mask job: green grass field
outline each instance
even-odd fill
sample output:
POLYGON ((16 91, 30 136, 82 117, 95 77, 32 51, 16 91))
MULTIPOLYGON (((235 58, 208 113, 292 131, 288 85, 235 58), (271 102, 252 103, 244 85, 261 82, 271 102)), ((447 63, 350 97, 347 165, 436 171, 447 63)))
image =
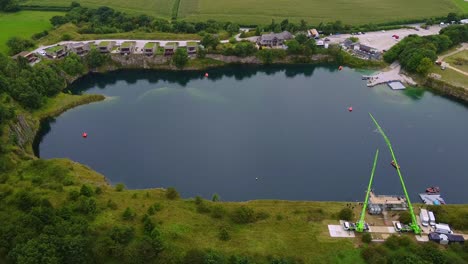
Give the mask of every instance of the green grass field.
POLYGON ((54 12, 32 11, 23 11, 15 13, 0 13, 0 23, 1 27, 0 42, 0 52, 6 53, 7 51, 6 41, 13 36, 17 36, 27 38, 31 37, 35 33, 52 28, 49 19, 54 16, 59 15, 63 15, 63 12, 54 12))
MULTIPOLYGON (((145 14, 153 16, 153 17, 170 18, 172 10, 175 0, 139 0, 135 1, 117 0, 75 0, 83 6, 96 8, 102 6, 106 6, 111 7, 115 9, 129 13, 133 13, 145 14)), ((64 0, 26 0, 20 4, 29 5, 54 6, 70 6, 72 1, 64 0)))
POLYGON ((430 72, 435 73, 441 75, 441 80, 456 86, 468 88, 468 82, 466 76, 449 68, 444 69, 446 70, 441 70, 440 66, 434 65, 430 72))
MULTIPOLYGON (((352 24, 375 23, 401 20, 406 19, 424 18, 434 16, 446 16, 449 12, 468 13, 468 3, 463 0, 414 0, 410 1, 400 0, 389 1, 385 0, 353 0, 349 1, 331 0, 326 2, 315 0, 258 0, 254 1, 246 0, 180 0, 178 11, 178 18, 193 21, 205 21, 209 19, 234 22, 245 24, 269 24, 272 18, 279 22, 287 17, 290 21, 298 21, 302 18, 310 23, 316 23, 340 20, 346 23, 352 24)), ((157 17, 170 18, 172 10, 178 10, 173 6, 178 2, 175 0, 158 0, 154 1, 144 0, 131 1, 117 0, 112 1, 108 0, 103 1, 97 0, 77 0, 84 6, 94 7, 107 6, 130 13, 142 13, 157 17)), ((27 0, 22 4, 50 6, 69 6, 70 1, 58 0, 27 0)))

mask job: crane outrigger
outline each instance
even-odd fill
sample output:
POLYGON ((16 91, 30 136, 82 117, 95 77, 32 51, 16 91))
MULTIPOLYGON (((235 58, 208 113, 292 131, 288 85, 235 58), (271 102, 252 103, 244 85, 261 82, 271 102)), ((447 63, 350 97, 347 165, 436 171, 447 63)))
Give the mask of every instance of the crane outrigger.
POLYGON ((371 174, 370 179, 367 190, 365 200, 362 211, 360 217, 359 221, 356 224, 356 231, 358 232, 362 232, 366 230, 366 225, 364 220, 369 197, 371 189, 372 181, 373 183, 373 178, 375 171, 377 160, 378 160, 379 150, 377 149, 374 159, 372 170, 371 174))

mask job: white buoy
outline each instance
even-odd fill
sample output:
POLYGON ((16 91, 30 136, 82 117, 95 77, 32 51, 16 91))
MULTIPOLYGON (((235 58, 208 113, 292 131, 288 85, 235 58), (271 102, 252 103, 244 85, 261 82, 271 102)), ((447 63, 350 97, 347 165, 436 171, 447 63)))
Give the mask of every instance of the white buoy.
POLYGON ((258 177, 256 177, 256 180, 258 180, 258 177))

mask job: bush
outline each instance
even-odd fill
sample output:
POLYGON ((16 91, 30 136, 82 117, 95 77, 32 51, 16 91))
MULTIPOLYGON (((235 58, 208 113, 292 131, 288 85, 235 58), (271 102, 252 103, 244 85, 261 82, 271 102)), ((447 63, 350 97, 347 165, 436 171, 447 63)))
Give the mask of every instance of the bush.
POLYGON ((25 51, 34 47, 34 42, 30 40, 21 38, 19 37, 13 37, 9 39, 8 39, 7 43, 6 43, 9 48, 9 51, 10 55, 14 55, 19 53, 23 51, 25 51))
POLYGON ((223 241, 227 241, 231 238, 229 233, 227 229, 225 227, 221 227, 218 233, 218 238, 223 241))
POLYGON ((123 211, 122 217, 124 220, 129 221, 133 220, 135 218, 136 214, 133 210, 128 207, 127 207, 124 212, 123 211))
POLYGON ((175 200, 180 198, 180 196, 176 189, 173 187, 169 187, 166 191, 166 198, 170 200, 175 200))
POLYGON ((223 218, 226 213, 225 209, 220 205, 215 205, 217 206, 213 206, 211 210, 211 217, 218 219, 219 219, 223 218))
POLYGON ((239 224, 243 224, 252 223, 256 221, 256 216, 254 210, 245 206, 242 206, 238 208, 234 210, 234 211, 231 215, 232 220, 236 223, 239 224))
POLYGON ((179 48, 177 49, 176 49, 175 53, 172 59, 172 60, 176 67, 180 69, 184 67, 187 63, 189 59, 188 56, 187 50, 184 48, 179 48))
POLYGON ((113 200, 109 199, 107 203, 107 207, 110 209, 114 210, 117 209, 118 206, 117 205, 113 200))
POLYGON ((102 193, 102 188, 98 186, 94 189, 96 190, 94 191, 96 195, 98 195, 102 193))
POLYGON ((126 188, 124 184, 123 183, 119 183, 115 186, 115 190, 118 192, 121 192, 125 190, 126 188))
POLYGON ((344 220, 349 221, 353 220, 354 216, 354 212, 349 208, 344 208, 338 213, 339 220, 344 220))
POLYGON ((362 237, 361 238, 362 242, 367 244, 371 242, 372 241, 372 237, 370 233, 363 233, 362 237))
POLYGON ((404 224, 410 224, 412 221, 411 215, 408 211, 404 211, 399 214, 399 221, 404 224))
POLYGON ((214 202, 218 202, 220 199, 219 195, 215 193, 214 195, 213 193, 212 200, 214 202))
POLYGON ((83 184, 80 190, 80 195, 87 196, 85 197, 89 197, 93 196, 94 193, 92 189, 89 185, 84 184, 84 186, 83 184))
POLYGON ((61 40, 64 41, 68 41, 72 40, 72 38, 70 34, 65 33, 65 34, 62 35, 61 40))

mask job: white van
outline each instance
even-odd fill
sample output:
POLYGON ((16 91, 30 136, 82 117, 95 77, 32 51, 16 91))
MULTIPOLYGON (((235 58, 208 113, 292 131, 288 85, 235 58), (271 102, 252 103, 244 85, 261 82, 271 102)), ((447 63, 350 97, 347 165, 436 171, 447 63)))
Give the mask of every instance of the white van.
POLYGON ((429 220, 429 224, 432 226, 435 226, 436 222, 434 214, 432 211, 428 211, 429 220))
POLYGON ((445 234, 451 234, 453 233, 450 228, 449 225, 440 223, 441 224, 435 224, 435 231, 436 233, 445 234))
POLYGON ((422 225, 427 227, 429 224, 429 217, 428 213, 426 209, 421 209, 420 212, 420 220, 422 225))

